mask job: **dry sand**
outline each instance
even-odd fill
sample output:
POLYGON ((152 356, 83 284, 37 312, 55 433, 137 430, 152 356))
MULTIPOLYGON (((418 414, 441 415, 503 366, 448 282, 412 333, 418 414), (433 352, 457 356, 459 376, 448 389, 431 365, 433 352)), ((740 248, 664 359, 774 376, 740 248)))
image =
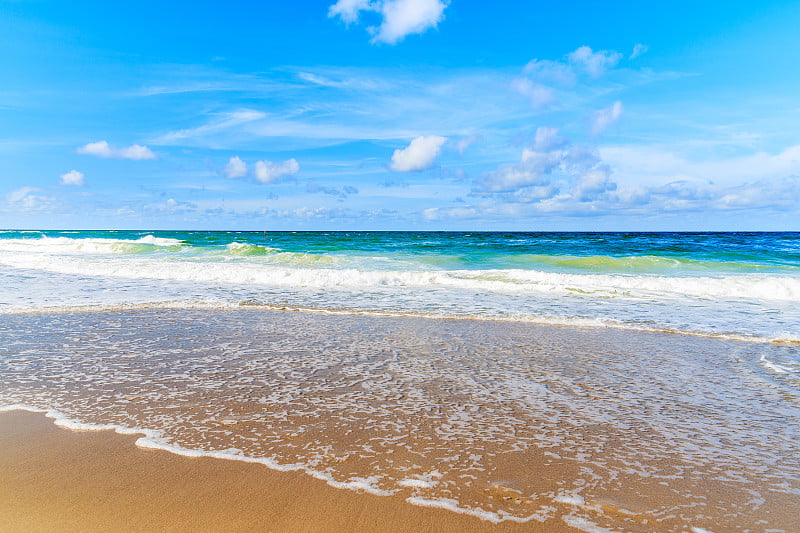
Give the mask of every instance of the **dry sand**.
POLYGON ((107 431, 76 432, 60 428, 43 415, 20 411, 0 413, 0 530, 4 532, 69 531, 273 531, 302 532, 313 531, 450 532, 575 531, 560 521, 494 524, 448 511, 411 505, 399 497, 384 497, 333 488, 302 473, 271 471, 265 466, 211 458, 188 458, 163 451, 138 448, 134 444, 136 438, 107 431))

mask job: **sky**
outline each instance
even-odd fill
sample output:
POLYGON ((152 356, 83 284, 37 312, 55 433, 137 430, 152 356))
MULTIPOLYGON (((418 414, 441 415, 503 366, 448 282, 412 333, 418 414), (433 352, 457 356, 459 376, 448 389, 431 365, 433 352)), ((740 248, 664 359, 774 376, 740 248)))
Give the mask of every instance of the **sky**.
POLYGON ((0 227, 57 229, 672 231, 800 230, 800 2, 753 1, 705 2, 527 2, 460 0, 332 0, 192 2, 0 0, 0 227))

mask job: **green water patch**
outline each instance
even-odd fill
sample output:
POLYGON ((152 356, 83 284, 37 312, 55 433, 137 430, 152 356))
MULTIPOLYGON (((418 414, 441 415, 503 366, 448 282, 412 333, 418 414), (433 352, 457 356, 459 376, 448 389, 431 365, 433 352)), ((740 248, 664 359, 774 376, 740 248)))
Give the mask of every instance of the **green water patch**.
POLYGON ((620 257, 600 255, 584 256, 562 256, 527 254, 521 254, 502 258, 511 267, 525 269, 539 269, 599 273, 648 273, 659 274, 668 273, 672 275, 684 273, 762 273, 775 272, 800 273, 800 266, 773 264, 760 262, 718 261, 680 257, 648 255, 640 256, 624 256, 620 257))

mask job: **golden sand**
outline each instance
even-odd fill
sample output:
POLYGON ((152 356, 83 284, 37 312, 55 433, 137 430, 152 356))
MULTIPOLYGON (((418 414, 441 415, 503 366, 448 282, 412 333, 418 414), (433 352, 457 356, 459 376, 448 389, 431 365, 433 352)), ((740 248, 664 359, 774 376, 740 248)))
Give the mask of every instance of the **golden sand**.
POLYGON ((116 434, 111 431, 71 431, 57 427, 43 415, 20 411, 0 413, 0 530, 5 532, 182 531, 370 532, 450 532, 575 531, 559 521, 495 524, 445 510, 419 507, 409 504, 399 497, 384 497, 333 488, 302 473, 273 471, 261 465, 211 458, 190 458, 163 451, 138 448, 133 444, 137 437, 116 434))

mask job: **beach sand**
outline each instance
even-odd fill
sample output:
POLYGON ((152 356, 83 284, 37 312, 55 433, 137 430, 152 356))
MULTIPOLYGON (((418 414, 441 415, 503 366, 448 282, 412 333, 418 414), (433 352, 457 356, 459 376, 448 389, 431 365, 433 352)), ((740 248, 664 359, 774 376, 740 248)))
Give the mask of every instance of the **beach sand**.
POLYGON ((137 436, 120 435, 110 431, 72 431, 58 427, 44 415, 21 411, 0 413, 0 530, 5 532, 70 531, 365 531, 399 532, 450 531, 478 532, 549 531, 576 531, 558 521, 495 524, 445 510, 419 507, 407 503, 400 497, 384 497, 333 488, 302 473, 273 471, 263 466, 213 458, 188 458, 164 451, 139 448, 134 445, 137 436))
POLYGON ((772 370, 797 359, 797 347, 608 328, 579 328, 504 322, 326 314, 264 310, 145 309, 123 311, 10 314, 0 317, 0 406, 57 410, 66 422, 146 429, 150 445, 272 461, 291 471, 272 470, 261 464, 217 458, 194 458, 136 445, 137 436, 104 431, 73 431, 57 426, 45 416, 24 411, 0 412, 0 531, 572 531, 680 532, 797 531, 800 485, 795 375, 772 370), (407 499, 460 509, 473 515, 411 504, 407 499), (301 470, 358 490, 342 490, 301 470), (482 518, 519 518, 495 524, 482 518), (359 486, 393 495, 368 494, 359 486))

